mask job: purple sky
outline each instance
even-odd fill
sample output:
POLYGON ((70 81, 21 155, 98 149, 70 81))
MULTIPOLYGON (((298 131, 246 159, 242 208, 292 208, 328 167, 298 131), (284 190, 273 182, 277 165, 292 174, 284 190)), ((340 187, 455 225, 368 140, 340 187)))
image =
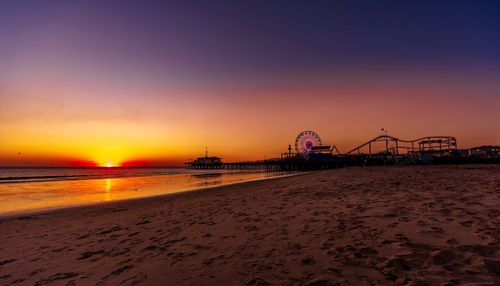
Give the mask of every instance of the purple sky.
POLYGON ((500 118, 496 110, 500 109, 500 4, 492 1, 273 1, 1 1, 0 6, 0 142, 0 165, 61 162, 73 156, 86 160, 107 161, 144 160, 181 161, 209 144, 219 155, 237 159, 252 159, 275 155, 303 129, 316 129, 332 144, 341 144, 344 150, 373 136, 382 126, 405 138, 445 133, 457 136, 464 147, 479 144, 500 144, 500 118), (26 161, 16 162, 18 150, 26 151, 26 161))

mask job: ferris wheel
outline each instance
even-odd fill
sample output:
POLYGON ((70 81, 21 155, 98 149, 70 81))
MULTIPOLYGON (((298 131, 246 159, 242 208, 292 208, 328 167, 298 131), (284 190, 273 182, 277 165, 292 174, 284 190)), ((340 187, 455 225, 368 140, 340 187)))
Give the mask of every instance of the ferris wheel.
POLYGON ((311 151, 312 147, 317 146, 322 146, 321 138, 319 136, 316 132, 312 131, 304 131, 300 133, 299 134, 295 141, 295 148, 296 152, 301 153, 307 153, 311 151))

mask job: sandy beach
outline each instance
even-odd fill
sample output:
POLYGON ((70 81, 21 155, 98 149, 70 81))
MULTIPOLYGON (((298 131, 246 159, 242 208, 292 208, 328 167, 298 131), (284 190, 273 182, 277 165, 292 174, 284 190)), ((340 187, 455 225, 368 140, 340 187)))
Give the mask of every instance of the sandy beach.
POLYGON ((0 285, 396 285, 500 285, 500 165, 463 165, 455 166, 356 167, 313 172, 291 177, 252 182, 178 194, 95 205, 0 219, 0 285))

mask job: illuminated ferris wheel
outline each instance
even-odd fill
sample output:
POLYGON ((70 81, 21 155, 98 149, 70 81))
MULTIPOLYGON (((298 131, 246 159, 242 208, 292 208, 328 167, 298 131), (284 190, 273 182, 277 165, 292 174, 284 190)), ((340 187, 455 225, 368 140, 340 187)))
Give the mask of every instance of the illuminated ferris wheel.
POLYGON ((312 147, 318 146, 322 146, 321 138, 319 136, 316 132, 312 131, 302 131, 297 137, 295 141, 295 149, 297 153, 308 153, 311 151, 312 147))

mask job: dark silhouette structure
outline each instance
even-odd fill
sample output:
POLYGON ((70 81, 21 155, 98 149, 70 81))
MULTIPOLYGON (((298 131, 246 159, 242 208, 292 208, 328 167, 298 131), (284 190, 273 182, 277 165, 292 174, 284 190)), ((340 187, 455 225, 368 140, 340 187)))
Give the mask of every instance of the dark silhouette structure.
POLYGON ((385 134, 380 135, 362 144, 343 154, 334 146, 323 145, 321 139, 315 131, 306 131, 299 133, 295 141, 295 152, 292 151, 292 145, 288 145, 287 152, 281 153, 281 157, 266 160, 256 161, 223 163, 219 157, 202 157, 185 164, 192 168, 217 169, 235 169, 252 170, 285 171, 312 170, 361 165, 421 164, 450 164, 473 163, 500 163, 500 146, 484 146, 468 149, 458 149, 457 139, 452 136, 429 136, 411 140, 404 140, 387 134, 385 130, 381 129, 385 134))
POLYGON ((388 155, 413 154, 420 152, 448 151, 457 150, 457 141, 455 137, 449 136, 430 136, 412 140, 404 140, 385 134, 376 137, 364 143, 345 153, 347 155, 351 155, 355 154, 359 155, 363 153, 366 154, 365 150, 370 155, 374 154, 372 151, 372 145, 378 142, 385 142, 385 150, 381 151, 388 155))

